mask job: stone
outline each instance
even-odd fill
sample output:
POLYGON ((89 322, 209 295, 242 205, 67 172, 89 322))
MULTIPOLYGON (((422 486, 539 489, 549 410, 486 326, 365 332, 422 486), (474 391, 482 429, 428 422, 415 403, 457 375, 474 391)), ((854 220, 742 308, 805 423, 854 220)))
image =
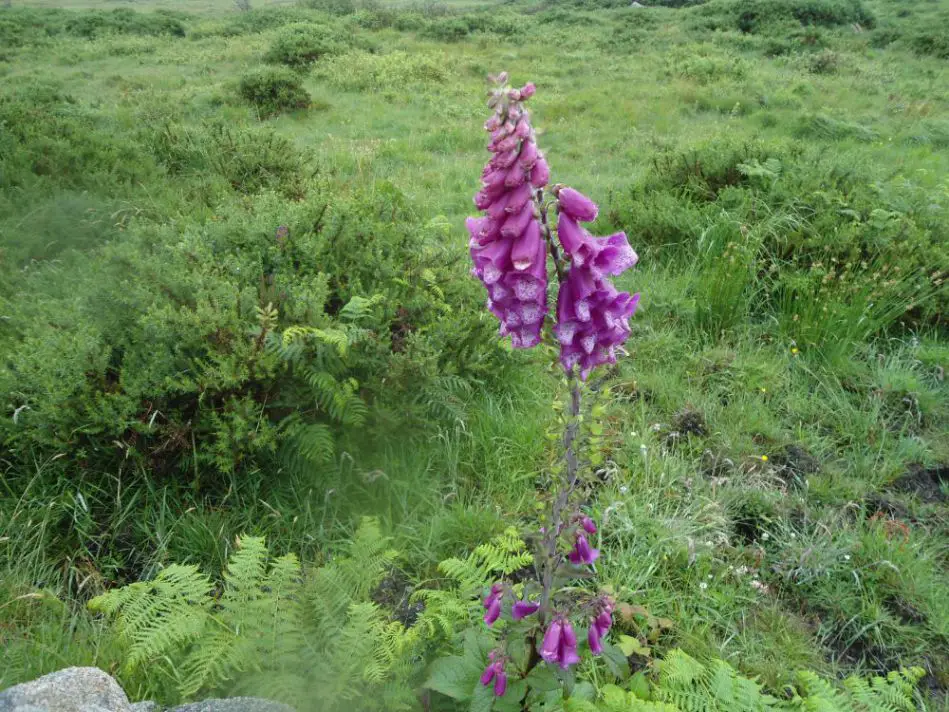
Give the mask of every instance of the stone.
POLYGON ((86 667, 71 667, 10 688, 0 693, 0 712, 132 712, 132 708, 124 691, 113 678, 98 668, 86 667))
POLYGON ((131 704, 131 712, 161 712, 162 707, 153 701, 143 701, 131 704))
POLYGON ((260 698, 244 697, 237 697, 224 699, 210 699, 173 708, 168 712, 296 712, 293 708, 287 705, 277 702, 260 698))

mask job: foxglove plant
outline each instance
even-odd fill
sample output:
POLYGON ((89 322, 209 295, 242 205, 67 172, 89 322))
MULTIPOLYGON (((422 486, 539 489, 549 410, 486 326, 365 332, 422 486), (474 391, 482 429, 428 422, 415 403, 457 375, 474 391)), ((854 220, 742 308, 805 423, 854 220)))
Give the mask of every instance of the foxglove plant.
POLYGON ((581 224, 596 220, 598 206, 575 189, 558 184, 546 189, 551 176, 524 103, 537 91, 533 83, 512 89, 504 72, 495 78, 489 102, 492 114, 484 126, 491 136, 487 147, 492 156, 482 172, 480 189, 473 201, 483 214, 466 220, 473 271, 488 293, 487 308, 500 320, 500 336, 510 336, 513 348, 530 348, 542 343, 548 313, 548 273, 556 276, 558 287, 554 323, 549 332, 559 348, 559 361, 570 385, 568 416, 562 442, 564 457, 538 551, 536 580, 526 583, 519 598, 511 582, 493 582, 483 602, 486 626, 504 621, 502 644, 492 654, 480 682, 499 696, 506 694, 509 673, 525 675, 543 662, 565 671, 581 660, 575 626, 586 629, 587 646, 593 655, 601 654, 612 623, 613 600, 606 594, 579 593, 562 585, 571 578, 588 577, 600 554, 589 539, 597 534, 597 524, 575 503, 580 474, 577 442, 580 423, 582 385, 596 366, 614 362, 630 333, 629 320, 636 310, 640 295, 617 290, 610 280, 636 264, 637 257, 623 232, 604 237, 593 237, 581 224), (517 671, 507 647, 522 633, 531 651, 526 663, 517 671), (555 239, 548 216, 551 207, 557 212, 555 239))

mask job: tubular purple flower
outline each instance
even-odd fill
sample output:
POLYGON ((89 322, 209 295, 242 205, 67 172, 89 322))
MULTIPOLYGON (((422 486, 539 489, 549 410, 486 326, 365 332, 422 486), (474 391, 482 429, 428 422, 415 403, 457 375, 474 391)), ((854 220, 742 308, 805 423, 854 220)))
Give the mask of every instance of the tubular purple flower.
POLYGON ((561 641, 563 633, 563 626, 564 620, 561 618, 555 618, 550 624, 545 634, 540 652, 542 659, 549 663, 554 663, 559 662, 561 651, 561 641))
POLYGON ((592 548, 583 533, 577 532, 574 548, 569 552, 568 559, 573 563, 577 565, 588 564, 593 564, 599 556, 599 551, 592 548))
POLYGON ((505 694, 507 687, 507 675, 503 668, 498 670, 494 683, 494 693, 496 697, 501 697, 505 694))
POLYGON ((512 607, 512 618, 515 620, 520 620, 535 613, 539 609, 540 605, 539 603, 523 600, 521 600, 514 603, 512 607))
POLYGON ((583 529, 589 534, 595 534, 597 531, 597 527, 593 519, 585 515, 581 517, 580 523, 583 529))
POLYGON ((566 669, 571 665, 579 663, 580 659, 577 650, 577 639, 570 621, 565 619, 563 623, 563 632, 561 637, 561 641, 559 663, 562 668, 566 669))
POLYGON ((565 252, 571 259, 571 265, 579 267, 586 267, 599 276, 607 275, 616 276, 638 263, 638 256, 628 243, 626 235, 622 232, 603 238, 594 237, 578 225, 576 220, 562 212, 558 219, 558 238, 565 252))
POLYGON ((495 677, 497 673, 496 663, 490 662, 484 670, 480 678, 480 683, 484 686, 488 686, 495 677))
MULTIPOLYGON (((522 271, 528 268, 538 259, 546 264, 546 250, 543 244, 540 225, 533 219, 516 239, 511 250, 511 259, 515 270, 522 271)), ((533 205, 528 205, 529 209, 533 210, 533 205)))
POLYGON ((602 641, 602 634, 595 624, 590 626, 588 633, 588 642, 592 655, 599 655, 603 652, 602 641))
POLYGON ((591 222, 596 219, 598 212, 598 206, 591 200, 578 191, 568 187, 564 187, 558 191, 557 196, 560 212, 579 222, 591 222))
POLYGON ((490 627, 500 616, 501 612, 501 603, 499 598, 490 601, 490 603, 486 605, 486 611, 483 618, 484 622, 490 627))
POLYGON ((492 585, 488 595, 483 601, 485 607, 487 607, 491 602, 500 598, 503 593, 503 584, 499 583, 496 583, 492 585))
POLYGON ((610 610, 605 609, 598 614, 594 621, 593 625, 599 630, 601 636, 606 634, 612 626, 612 619, 610 610))
POLYGON ((555 663, 564 669, 580 661, 577 651, 577 639, 571 624, 569 620, 561 614, 556 616, 550 624, 545 634, 540 652, 542 659, 551 664, 555 663))
POLYGON ((538 157, 531 170, 530 177, 531 184, 536 187, 543 187, 548 184, 550 176, 549 167, 545 159, 542 154, 538 154, 538 157))

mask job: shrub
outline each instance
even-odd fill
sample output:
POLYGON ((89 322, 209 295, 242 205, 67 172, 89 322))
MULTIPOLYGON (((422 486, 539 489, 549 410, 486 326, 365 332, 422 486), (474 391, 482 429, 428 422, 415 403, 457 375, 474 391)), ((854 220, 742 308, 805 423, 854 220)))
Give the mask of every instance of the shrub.
MULTIPOLYGON (((870 141, 876 135, 870 128, 819 114, 802 119, 798 130, 811 143, 768 144, 717 139, 688 152, 668 151, 657 154, 652 170, 636 185, 625 204, 618 204, 609 218, 613 224, 637 235, 648 245, 679 246, 689 258, 699 254, 704 234, 723 221, 741 226, 741 237, 730 238, 739 247, 753 238, 759 239, 758 275, 779 274, 782 279, 767 283, 771 298, 751 301, 752 315, 780 325, 790 320, 787 329, 814 343, 832 339, 869 338, 901 323, 938 323, 948 305, 949 293, 936 289, 949 258, 945 218, 949 205, 923 186, 900 179, 876 177, 872 166, 846 164, 823 143, 844 140, 870 141), (815 306, 812 323, 831 311, 835 328, 805 335, 810 326, 796 323, 789 303, 796 300, 815 306), (868 288, 862 292, 818 293, 827 270, 814 279, 811 269, 822 264, 826 270, 833 264, 833 286, 865 282, 868 288), (898 278, 890 276, 883 290, 870 279, 876 270, 865 268, 883 261, 899 267, 898 278), (853 317, 855 331, 839 327, 853 317), (874 305, 870 312, 863 313, 868 298, 874 305)), ((710 272, 705 276, 714 283, 721 276, 710 272)), ((741 255, 734 255, 737 265, 745 262, 741 255)), ((711 301, 704 307, 718 309, 711 301)))
POLYGON ((857 24, 871 29, 875 23, 875 17, 860 0, 752 0, 740 3, 714 0, 695 11, 697 19, 703 20, 705 28, 736 30, 749 34, 770 34, 777 37, 785 34, 794 25, 805 26, 832 27, 857 24))
POLYGON ((123 8, 105 12, 95 12, 89 11, 77 13, 64 22, 64 33, 89 39, 109 34, 164 35, 179 37, 185 37, 185 28, 183 22, 178 17, 165 13, 157 13, 147 14, 123 8))
MULTIPOLYGON (((221 219, 183 229, 144 222, 130 227, 121 239, 77 255, 70 284, 49 283, 49 272, 39 268, 19 279, 16 298, 3 299, 2 345, 9 356, 0 367, 0 384, 10 416, 0 420, 0 434, 8 460, 67 452, 58 465, 109 472, 120 462, 138 463, 156 478, 201 476, 212 485, 221 473, 315 468, 333 455, 337 433, 367 428, 367 403, 398 402, 402 429, 413 421, 412 399, 427 408, 426 392, 444 378, 491 380, 506 359, 490 338, 490 327, 458 304, 474 304, 472 289, 451 249, 421 227, 395 188, 347 197, 319 183, 320 200, 293 204, 264 190, 251 204, 235 196, 215 208, 221 219), (401 367, 417 350, 429 354, 424 366, 401 367)), ((234 175, 246 180, 241 168, 250 158, 239 159, 234 175)))
POLYGON ((374 10, 378 9, 378 3, 373 0, 299 0, 299 4, 303 7, 314 10, 318 10, 333 15, 351 15, 360 10, 374 10))
POLYGON ((304 89, 300 78, 291 71, 280 68, 270 68, 255 71, 244 76, 240 81, 238 89, 240 96, 249 103, 255 106, 262 117, 268 117, 289 111, 308 108, 312 99, 308 92, 304 89))
POLYGON ((411 54, 401 51, 395 51, 384 55, 376 55, 363 52, 352 52, 332 58, 318 65, 317 70, 323 78, 335 85, 345 89, 356 90, 380 90, 393 89, 409 85, 442 82, 448 77, 453 65, 452 61, 445 55, 427 52, 416 52, 411 54))
POLYGON ((937 28, 920 31, 910 39, 910 45, 915 53, 922 56, 930 56, 942 59, 949 59, 949 34, 944 25, 942 31, 937 28))
POLYGON ((304 22, 312 20, 312 14, 301 8, 282 6, 257 8, 242 13, 225 24, 200 31, 201 36, 215 35, 234 36, 258 33, 293 23, 304 22))
POLYGON ((265 61, 289 66, 295 68, 303 68, 323 57, 344 51, 347 47, 338 30, 327 25, 314 23, 299 23, 283 27, 264 57, 265 61))
POLYGON ((835 74, 839 70, 841 59, 839 54, 831 50, 824 50, 807 57, 805 61, 805 66, 810 73, 823 75, 828 74, 835 74))

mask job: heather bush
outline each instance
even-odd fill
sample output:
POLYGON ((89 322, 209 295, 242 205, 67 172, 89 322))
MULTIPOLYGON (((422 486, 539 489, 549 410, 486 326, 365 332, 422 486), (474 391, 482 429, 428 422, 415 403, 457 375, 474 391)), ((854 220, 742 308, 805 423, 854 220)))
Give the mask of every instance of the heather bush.
POLYGON ((263 119, 285 112, 308 108, 312 98, 303 86, 300 78, 288 69, 276 68, 268 68, 250 72, 242 77, 238 86, 238 92, 242 99, 254 106, 263 119))

